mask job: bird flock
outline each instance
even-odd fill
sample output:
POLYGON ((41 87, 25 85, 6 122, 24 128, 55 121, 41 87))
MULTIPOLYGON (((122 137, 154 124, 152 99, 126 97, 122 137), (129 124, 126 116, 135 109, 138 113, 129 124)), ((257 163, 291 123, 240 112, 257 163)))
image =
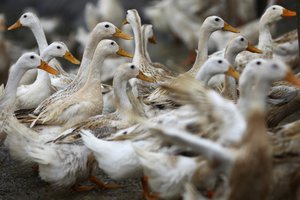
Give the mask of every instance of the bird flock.
MULTIPOLYGON (((97 172, 102 171, 115 181, 131 178, 140 178, 145 199, 182 199, 186 200, 207 199, 254 200, 279 199, 273 195, 276 188, 276 181, 290 181, 290 177, 279 177, 274 170, 283 162, 292 162, 299 153, 299 118, 277 125, 287 116, 294 113, 293 102, 297 98, 300 81, 289 66, 289 60, 281 58, 276 50, 280 45, 289 50, 288 41, 272 40, 270 25, 286 17, 294 17, 297 13, 278 5, 273 5, 266 9, 259 21, 259 40, 257 45, 253 45, 235 28, 218 16, 211 15, 204 20, 200 28, 192 32, 198 39, 192 46, 197 46, 196 58, 191 69, 186 72, 178 73, 160 63, 153 62, 147 48, 148 42, 156 43, 152 25, 142 23, 142 19, 136 9, 127 10, 123 24, 129 24, 133 35, 126 33, 111 23, 106 21, 95 23, 90 32, 83 38, 85 46, 81 61, 75 58, 64 42, 55 42, 48 44, 39 18, 30 12, 23 13, 18 20, 7 29, 11 31, 22 31, 23 27, 27 27, 33 32, 40 53, 30 52, 24 53, 10 69, 7 84, 0 87, 0 134, 6 135, 4 143, 13 159, 32 164, 37 169, 40 178, 56 187, 71 188, 77 192, 88 191, 99 188, 116 189, 123 186, 102 182, 97 172), (208 55, 210 37, 215 31, 225 35, 229 31, 237 34, 229 41, 224 49, 208 55), (106 62, 109 71, 115 70, 112 85, 101 83, 103 63, 113 57, 120 58, 121 65, 106 62), (76 76, 64 70, 56 58, 61 57, 75 65, 80 65, 76 76), (134 40, 134 54, 127 53, 114 39, 134 40), (272 124, 268 122, 275 118, 279 122, 272 124), (81 184, 88 179, 92 183, 88 185, 81 184)), ((295 199, 299 198, 300 175, 291 186, 295 199)), ((294 173, 300 172, 298 167, 294 173)))

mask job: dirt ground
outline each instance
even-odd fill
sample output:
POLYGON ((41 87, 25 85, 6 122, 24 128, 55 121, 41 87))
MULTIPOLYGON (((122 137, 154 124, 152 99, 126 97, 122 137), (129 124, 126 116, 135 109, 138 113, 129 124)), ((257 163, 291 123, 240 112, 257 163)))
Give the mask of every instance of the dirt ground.
MULTIPOLYGON (((70 189, 66 188, 63 189, 55 188, 40 179, 37 172, 35 172, 29 164, 25 165, 14 160, 10 157, 8 151, 2 144, 0 147, 0 200, 46 200, 66 200, 64 199, 80 200, 143 200, 142 191, 140 181, 137 179, 129 179, 122 182, 117 183, 121 185, 126 187, 117 189, 109 190, 104 190, 98 189, 93 191, 85 192, 75 192, 70 189)), ((109 182, 110 183, 115 182, 108 177, 104 173, 100 173, 96 176, 105 182, 109 182)), ((86 182, 85 184, 91 184, 86 182)))

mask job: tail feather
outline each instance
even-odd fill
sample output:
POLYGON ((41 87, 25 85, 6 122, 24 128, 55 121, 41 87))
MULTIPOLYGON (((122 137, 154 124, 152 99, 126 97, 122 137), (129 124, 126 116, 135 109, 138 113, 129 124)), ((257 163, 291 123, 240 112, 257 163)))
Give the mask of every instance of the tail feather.
POLYGON ((101 152, 101 151, 103 147, 102 141, 94 136, 92 133, 86 130, 82 130, 80 134, 81 134, 81 137, 85 146, 91 150, 97 153, 97 152, 101 152))

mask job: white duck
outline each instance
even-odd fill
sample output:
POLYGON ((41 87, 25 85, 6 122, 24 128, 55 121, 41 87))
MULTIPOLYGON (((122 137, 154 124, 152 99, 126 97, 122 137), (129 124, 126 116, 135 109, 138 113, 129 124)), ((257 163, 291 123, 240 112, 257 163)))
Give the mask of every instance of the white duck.
POLYGON ((38 116, 41 113, 46 111, 50 106, 55 104, 58 102, 62 101, 80 89, 84 84, 87 80, 90 66, 89 65, 92 60, 97 45, 101 40, 105 38, 118 37, 126 39, 132 39, 132 37, 122 32, 116 27, 112 24, 108 22, 102 22, 97 25, 89 35, 88 42, 84 52, 80 67, 76 76, 74 80, 65 88, 55 93, 41 103, 34 111, 34 115, 38 116))
POLYGON ((118 130, 126 128, 138 122, 134 119, 136 119, 137 116, 143 118, 147 117, 147 115, 132 95, 130 91, 127 91, 127 84, 129 80, 133 78, 137 78, 144 81, 153 81, 152 79, 144 75, 134 64, 130 63, 126 63, 118 67, 113 80, 113 99, 116 109, 116 111, 112 113, 104 115, 103 114, 91 117, 67 130, 52 141, 58 143, 73 143, 78 141, 76 140, 81 138, 77 136, 81 130, 87 130, 91 132, 98 138, 105 138, 113 134, 118 130))
POLYGON ((244 52, 238 56, 237 55, 236 61, 238 70, 243 70, 243 69, 248 62, 253 59, 261 57, 262 58, 267 58, 269 59, 273 57, 273 40, 270 31, 270 25, 280 20, 284 17, 289 17, 296 16, 296 12, 291 11, 286 9, 281 6, 277 5, 273 5, 267 9, 263 15, 260 19, 259 26, 259 39, 258 48, 263 51, 263 55, 252 54, 248 52, 244 52))
MULTIPOLYGON (((219 173, 225 173, 229 178, 230 189, 226 198, 233 199, 244 199, 250 197, 246 199, 266 199, 271 185, 271 174, 272 158, 270 145, 267 137, 265 123, 265 118, 264 114, 266 110, 266 95, 273 81, 277 81, 281 79, 287 80, 295 84, 299 87, 300 83, 291 72, 284 64, 271 61, 254 60, 248 64, 245 71, 249 65, 253 69, 257 66, 258 68, 255 73, 256 81, 252 81, 244 72, 240 80, 251 80, 253 84, 249 88, 252 92, 252 96, 248 99, 246 119, 247 119, 247 128, 243 137, 239 144, 233 149, 226 148, 222 145, 203 138, 192 135, 175 128, 165 127, 158 128, 153 126, 153 130, 162 137, 177 144, 187 147, 192 150, 200 153, 207 158, 211 164, 218 163, 214 168, 219 173), (255 186, 249 189, 249 185, 255 186)), ((151 186, 151 180, 149 177, 149 182, 151 186)))
POLYGON ((100 76, 100 67, 103 63, 106 58, 113 55, 120 55, 129 57, 132 56, 119 47, 117 43, 111 40, 102 40, 98 44, 93 57, 92 61, 87 68, 89 68, 88 75, 86 82, 82 85, 80 89, 66 98, 59 100, 49 106, 42 112, 37 117, 32 124, 32 126, 37 122, 42 124, 63 125, 66 127, 69 127, 92 116, 102 113, 103 105, 102 92, 100 76))
MULTIPOLYGON (((17 93, 16 110, 23 109, 32 109, 37 107, 41 102, 52 94, 51 81, 48 73, 42 70, 38 70, 38 74, 36 79, 34 83, 30 85, 22 85, 18 87, 17 93)), ((60 42, 54 42, 44 49, 41 54, 41 58, 47 62, 49 62, 52 58, 57 57, 63 57, 74 64, 79 64, 80 62, 75 58, 73 56, 69 51, 67 47, 64 43, 60 42)))
MULTIPOLYGON (((245 50, 255 53, 261 53, 263 52, 259 49, 255 47, 243 36, 239 35, 239 36, 235 37, 231 40, 229 42, 226 47, 223 51, 219 51, 211 55, 212 56, 224 57, 231 64, 234 66, 236 57, 239 53, 245 50)), ((235 101, 236 101, 238 97, 237 92, 237 86, 236 82, 233 78, 226 76, 222 75, 218 75, 211 78, 208 84, 211 87, 215 89, 221 87, 224 83, 222 94, 224 96, 235 101)))
POLYGON ((59 135, 58 139, 54 139, 54 142, 49 142, 54 136, 50 133, 38 133, 29 129, 17 122, 14 118, 10 118, 6 130, 9 134, 9 140, 6 144, 12 147, 17 146, 19 147, 16 149, 10 148, 13 155, 19 159, 32 161, 39 164, 39 172, 42 179, 53 184, 63 186, 70 186, 81 180, 82 180, 92 177, 90 180, 99 184, 93 176, 95 173, 93 162, 94 158, 91 153, 82 143, 78 144, 76 140, 76 129, 89 129, 96 135, 99 137, 105 137, 113 133, 109 133, 110 129, 113 132, 121 126, 125 126, 130 124, 129 109, 133 113, 138 111, 134 111, 134 105, 131 104, 126 93, 126 87, 128 80, 135 77, 147 80, 145 76, 141 74, 138 68, 131 63, 126 63, 119 67, 114 82, 114 88, 118 101, 118 108, 117 112, 108 116, 99 115, 101 116, 92 117, 67 131, 67 133, 75 129, 74 134, 68 135, 63 134, 59 135), (65 136, 69 136, 73 140, 73 144, 66 144, 65 136), (19 157, 22 153, 23 157, 19 157))
MULTIPOLYGON (((22 14, 20 18, 12 25, 8 27, 8 30, 12 30, 17 29, 24 26, 30 28, 37 42, 40 54, 42 53, 44 49, 48 46, 48 43, 46 37, 39 19, 34 13, 30 12, 25 12, 27 13, 22 14)), ((37 70, 29 70, 23 77, 20 83, 23 85, 27 85, 33 83, 35 79, 37 74, 37 70)), ((60 64, 56 61, 55 63, 50 63, 55 67, 57 67, 61 74, 62 73, 67 73, 58 65, 60 64)))
MULTIPOLYGON (((99 167, 109 174, 112 178, 121 179, 133 176, 140 176, 141 167, 136 153, 131 143, 133 142, 135 146, 145 149, 154 150, 161 149, 161 142, 155 138, 147 136, 147 128, 142 124, 135 126, 131 127, 126 130, 119 131, 110 141, 101 140, 96 138, 93 134, 88 131, 81 131, 82 138, 86 146, 92 150, 95 154, 99 163, 99 167), (113 165, 117 159, 120 165, 113 165)), ((165 124, 171 126, 181 127, 184 128, 190 124, 193 124, 193 121, 197 122, 199 118, 193 118, 199 113, 195 113, 193 108, 189 109, 188 107, 182 107, 177 110, 149 119, 149 123, 154 124, 165 124)), ((210 67, 224 72, 222 68, 226 68, 229 69, 229 63, 223 59, 218 59, 223 61, 219 64, 216 60, 212 61, 208 61, 210 67)), ((243 128, 240 122, 235 129, 238 131, 243 128)), ((226 107, 229 105, 224 106, 224 102, 221 102, 222 106, 226 107)), ((233 117, 229 119, 234 119, 239 120, 233 117)), ((167 147, 166 151, 169 151, 167 147)))
POLYGON ((2 92, 2 94, 0 98, 0 104, 1 116, 0 121, 2 124, 4 119, 3 117, 2 119, 3 115, 12 114, 15 108, 15 104, 16 96, 18 85, 22 77, 25 73, 28 70, 37 68, 45 70, 53 74, 57 74, 58 72, 45 63, 47 62, 41 60, 41 59, 38 55, 32 52, 31 53, 27 53, 23 54, 11 68, 8 81, 5 88, 2 92))
MULTIPOLYGON (((231 26, 218 16, 211 16, 206 18, 201 27, 199 31, 198 50, 197 56, 192 68, 187 72, 183 74, 186 75, 192 75, 194 78, 201 67, 201 65, 207 60, 208 56, 208 41, 212 33, 218 30, 224 30, 234 32, 239 32, 239 31, 231 26)), ((149 102, 153 102, 156 104, 160 104, 160 102, 164 102, 166 100, 165 91, 160 88, 157 88, 156 90, 151 93, 147 99, 149 102)), ((168 82, 172 85, 177 83, 176 78, 174 78, 169 81, 168 82)))

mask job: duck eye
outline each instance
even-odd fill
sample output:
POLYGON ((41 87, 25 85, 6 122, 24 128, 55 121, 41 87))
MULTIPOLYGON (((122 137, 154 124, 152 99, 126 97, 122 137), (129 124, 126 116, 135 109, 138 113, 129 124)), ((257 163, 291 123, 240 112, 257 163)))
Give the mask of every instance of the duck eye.
POLYGON ((106 23, 105 28, 109 28, 109 25, 107 24, 106 23))
POLYGON ((273 6, 273 10, 276 10, 275 6, 274 8, 273 6))
POLYGON ((22 16, 25 18, 27 18, 27 15, 22 16))
POLYGON ((277 64, 273 64, 272 67, 274 69, 278 69, 278 65, 277 64))
POLYGON ((244 38, 242 38, 239 40, 243 42, 244 40, 244 38))
POLYGON ((114 45, 114 42, 111 42, 111 45, 114 45))
POLYGON ((219 18, 215 18, 216 23, 217 22, 221 20, 219 18))
POLYGON ((123 135, 126 135, 127 133, 127 131, 125 131, 124 130, 123 135))
POLYGON ((34 59, 34 58, 33 54, 31 57, 30 55, 30 59, 34 59))
POLYGON ((224 62, 221 60, 219 60, 218 63, 221 64, 224 62))
POLYGON ((256 65, 257 63, 257 65, 261 65, 261 61, 257 61, 256 65))
POLYGON ((59 46, 57 46, 57 49, 61 49, 61 47, 59 46))
POLYGON ((136 67, 133 65, 131 65, 130 68, 133 69, 136 67))

